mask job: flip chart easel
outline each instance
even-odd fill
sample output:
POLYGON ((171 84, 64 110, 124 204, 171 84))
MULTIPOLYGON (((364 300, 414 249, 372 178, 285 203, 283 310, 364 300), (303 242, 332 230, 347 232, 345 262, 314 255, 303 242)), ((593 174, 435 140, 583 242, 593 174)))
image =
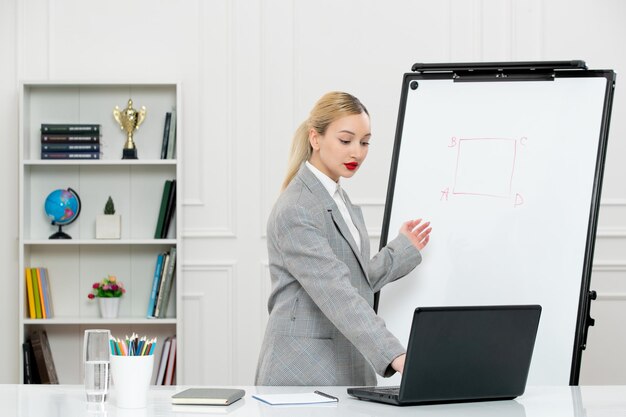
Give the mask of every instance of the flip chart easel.
POLYGON ((543 310, 528 382, 535 385, 577 384, 588 327, 594 323, 589 314, 591 300, 596 297, 589 287, 615 77, 613 70, 589 70, 583 61, 497 63, 417 64, 404 77, 380 246, 394 237, 403 221, 419 217, 432 221, 431 242, 424 251, 422 264, 406 277, 385 287, 377 300, 377 309, 391 331, 406 344, 413 310, 416 306, 501 304, 541 304, 543 310))

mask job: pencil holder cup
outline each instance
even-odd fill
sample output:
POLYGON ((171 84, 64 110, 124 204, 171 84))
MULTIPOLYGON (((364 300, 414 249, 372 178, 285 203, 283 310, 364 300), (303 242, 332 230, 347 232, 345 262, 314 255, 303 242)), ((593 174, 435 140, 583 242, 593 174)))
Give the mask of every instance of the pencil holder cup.
POLYGON ((111 355, 111 370, 113 390, 113 397, 118 408, 145 408, 147 405, 147 397, 152 376, 154 357, 153 355, 139 356, 127 356, 111 355))

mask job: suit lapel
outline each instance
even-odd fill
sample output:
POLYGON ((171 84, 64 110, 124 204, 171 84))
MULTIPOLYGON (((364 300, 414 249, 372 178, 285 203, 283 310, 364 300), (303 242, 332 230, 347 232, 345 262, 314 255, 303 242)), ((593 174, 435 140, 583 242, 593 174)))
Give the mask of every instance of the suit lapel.
MULTIPOLYGON (((359 263, 365 273, 365 268, 362 259, 362 255, 359 250, 350 231, 334 201, 333 202, 334 207, 329 210, 333 219, 339 231, 344 238, 348 243, 359 263)), ((359 234, 361 234, 361 230, 359 230, 359 234)))
MULTIPOLYGON (((297 175, 306 185, 319 199, 324 205, 326 210, 330 213, 339 232, 348 243, 359 263, 364 274, 367 275, 367 270, 364 264, 362 254, 359 250, 349 229, 334 200, 328 192, 311 171, 307 167, 303 163, 297 175)), ((361 248, 364 248, 364 235, 365 227, 362 221, 362 215, 355 216, 356 211, 346 196, 346 205, 351 216, 356 226, 360 236, 361 242, 361 248)))

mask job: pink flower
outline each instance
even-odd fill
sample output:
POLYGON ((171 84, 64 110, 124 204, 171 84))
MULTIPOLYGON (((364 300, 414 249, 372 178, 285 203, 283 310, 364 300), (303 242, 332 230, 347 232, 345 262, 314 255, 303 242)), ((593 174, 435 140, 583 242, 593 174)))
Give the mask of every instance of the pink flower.
POLYGON ((115 276, 110 275, 98 282, 95 282, 92 286, 92 292, 88 296, 89 299, 92 299, 100 297, 121 297, 126 291, 123 286, 123 283, 117 280, 115 276))

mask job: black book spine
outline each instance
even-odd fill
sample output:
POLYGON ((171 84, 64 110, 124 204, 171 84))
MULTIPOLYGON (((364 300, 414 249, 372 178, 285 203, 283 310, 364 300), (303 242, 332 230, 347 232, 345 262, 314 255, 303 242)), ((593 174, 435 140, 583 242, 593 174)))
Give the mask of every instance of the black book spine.
POLYGON ((100 151, 100 145, 98 144, 81 143, 77 144, 73 143, 57 143, 53 144, 42 144, 42 151, 49 152, 61 151, 84 152, 89 151, 96 152, 100 151))
POLYGON ((161 234, 161 238, 167 238, 168 232, 171 222, 171 220, 174 214, 176 206, 176 180, 172 180, 172 182, 167 202, 167 206, 164 221, 164 225, 161 234))
POLYGON ((168 141, 170 134, 171 119, 172 115, 171 112, 166 112, 164 128, 163 135, 163 139, 161 153, 161 159, 166 159, 167 157, 168 141))
POLYGON ((71 143, 75 144, 80 143, 99 144, 101 138, 97 135, 83 135, 61 134, 54 134, 50 135, 46 134, 42 134, 41 139, 42 144, 44 143, 57 144, 71 143))
POLYGON ((26 351, 25 354, 25 360, 28 360, 28 362, 30 373, 30 384, 41 384, 41 378, 35 360, 35 356, 33 350, 31 339, 27 339, 23 346, 25 346, 26 351))
POLYGON ((67 152, 59 151, 54 152, 41 152, 41 159, 100 159, 100 152, 93 152, 89 151, 83 152, 79 152, 71 151, 67 152))
POLYGON ((24 384, 33 384, 32 375, 32 366, 31 359, 28 348, 28 342, 24 342, 22 345, 23 361, 23 378, 24 384))
POLYGON ((36 365, 37 370, 40 377, 40 383, 45 384, 50 384, 50 378, 46 364, 43 348, 43 331, 36 330, 32 333, 30 341, 32 346, 33 355, 34 361, 31 362, 36 365))
POLYGON ((100 131, 100 124, 52 124, 44 123, 40 125, 42 134, 67 134, 69 133, 75 135, 85 134, 86 135, 99 135, 100 131))
POLYGON ((158 239, 162 238, 163 232, 163 228, 165 221, 165 217, 172 180, 165 180, 164 184, 158 215, 155 233, 154 238, 158 239))

